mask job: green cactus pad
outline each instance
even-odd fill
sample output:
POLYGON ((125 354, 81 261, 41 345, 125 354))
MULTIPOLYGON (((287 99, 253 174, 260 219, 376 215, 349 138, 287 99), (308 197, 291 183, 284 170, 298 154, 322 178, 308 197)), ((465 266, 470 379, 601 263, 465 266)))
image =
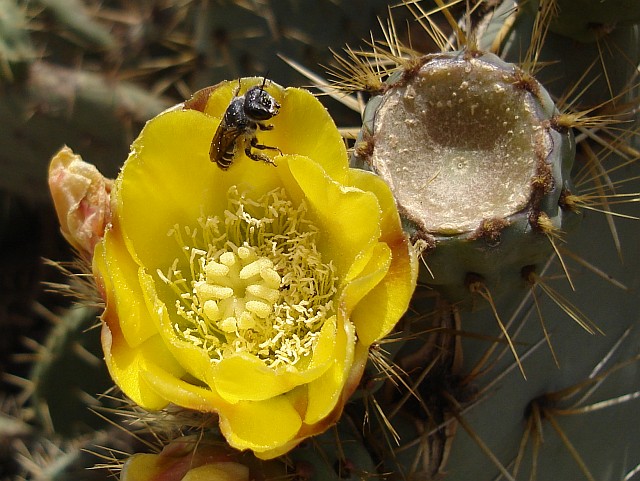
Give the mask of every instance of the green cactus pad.
POLYGON ((111 387, 112 383, 102 359, 101 348, 99 341, 99 330, 90 328, 96 323, 96 311, 91 308, 76 308, 67 312, 51 332, 43 349, 33 367, 31 378, 33 385, 32 403, 42 424, 60 435, 67 437, 74 436, 103 426, 106 422, 90 410, 99 406, 98 396, 111 387))

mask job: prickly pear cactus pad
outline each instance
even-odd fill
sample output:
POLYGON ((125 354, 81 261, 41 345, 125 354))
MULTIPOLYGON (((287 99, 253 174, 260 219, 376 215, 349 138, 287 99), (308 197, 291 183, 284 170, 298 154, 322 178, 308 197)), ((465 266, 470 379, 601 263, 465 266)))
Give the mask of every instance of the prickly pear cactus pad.
MULTIPOLYGON (((93 189, 75 189, 79 176, 57 174, 51 183, 53 192, 88 192, 85 202, 67 202, 69 196, 55 195, 57 209, 73 210, 74 227, 65 231, 72 241, 75 232, 86 247, 95 245, 93 267, 98 287, 107 304, 102 319, 102 343, 109 372, 120 389, 139 406, 156 411, 171 403, 193 411, 218 413, 221 432, 232 447, 253 450, 259 457, 270 458, 283 454, 311 435, 321 433, 336 422, 361 377, 371 345, 389 333, 406 310, 416 282, 418 261, 403 229, 390 191, 378 176, 348 167, 345 146, 332 120, 319 102, 307 90, 281 87, 260 77, 224 82, 195 94, 193 98, 149 121, 137 140, 110 192, 110 223, 98 234, 90 222, 76 217, 108 210, 94 204, 105 197, 91 195, 93 189), (224 115, 249 91, 271 96, 279 109, 259 132, 241 131, 224 115), (215 150, 228 134, 234 142, 255 134, 242 149, 228 143, 222 153, 215 150), (270 157, 250 152, 268 144, 270 157), (217 155, 230 153, 232 161, 220 165, 217 155), (87 231, 94 233, 97 243, 86 239, 87 231)), ((74 165, 74 172, 94 172, 74 165)))
POLYGON ((507 63, 490 53, 461 51, 426 56, 414 68, 395 75, 384 85, 382 94, 373 98, 365 108, 362 141, 356 148, 352 163, 378 173, 391 187, 406 225, 413 236, 425 244, 424 258, 433 278, 424 280, 445 292, 450 300, 459 301, 469 297, 468 285, 472 276, 479 277, 494 292, 504 291, 505 286, 524 287, 523 269, 532 269, 547 258, 552 248, 547 237, 549 231, 565 231, 577 214, 561 207, 563 196, 570 191, 569 176, 575 152, 572 132, 556 123, 557 110, 547 91, 533 78, 515 65, 507 63))

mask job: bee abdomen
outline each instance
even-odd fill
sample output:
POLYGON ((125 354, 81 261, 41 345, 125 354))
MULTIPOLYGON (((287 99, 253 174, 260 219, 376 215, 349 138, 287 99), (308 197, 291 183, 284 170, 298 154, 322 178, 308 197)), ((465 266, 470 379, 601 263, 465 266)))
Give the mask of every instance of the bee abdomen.
POLYGON ((233 161, 235 156, 235 149, 232 148, 228 150, 221 155, 217 159, 217 164, 221 169, 226 170, 229 168, 233 161))

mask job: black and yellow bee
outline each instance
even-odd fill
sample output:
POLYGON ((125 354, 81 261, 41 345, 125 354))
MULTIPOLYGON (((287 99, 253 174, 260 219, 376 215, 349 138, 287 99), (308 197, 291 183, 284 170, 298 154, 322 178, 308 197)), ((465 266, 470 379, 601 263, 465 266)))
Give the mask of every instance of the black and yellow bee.
POLYGON ((246 155, 254 161, 263 161, 275 165, 272 159, 263 154, 255 152, 251 149, 282 151, 276 147, 259 144, 256 137, 257 130, 271 130, 273 125, 263 123, 278 114, 281 105, 264 89, 266 78, 261 85, 252 87, 243 96, 234 96, 226 110, 212 140, 209 155, 212 162, 216 162, 221 169, 225 170, 229 168, 237 154, 238 148, 242 146, 246 155))

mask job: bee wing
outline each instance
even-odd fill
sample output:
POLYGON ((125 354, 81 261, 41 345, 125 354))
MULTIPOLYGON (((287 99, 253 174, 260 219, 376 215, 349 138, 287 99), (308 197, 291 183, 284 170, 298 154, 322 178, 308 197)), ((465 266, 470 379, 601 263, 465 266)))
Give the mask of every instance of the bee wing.
POLYGON ((217 162, 217 159, 225 153, 232 147, 236 140, 242 133, 242 129, 235 127, 226 125, 223 119, 215 131, 215 133, 211 142, 209 155, 212 162, 217 162))

